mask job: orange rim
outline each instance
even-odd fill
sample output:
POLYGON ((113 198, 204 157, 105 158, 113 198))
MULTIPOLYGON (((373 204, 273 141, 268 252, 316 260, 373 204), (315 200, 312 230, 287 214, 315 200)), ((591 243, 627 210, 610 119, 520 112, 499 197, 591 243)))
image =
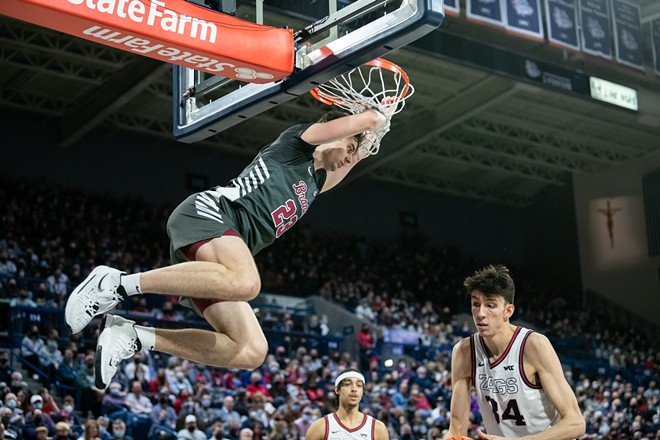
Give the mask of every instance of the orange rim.
MULTIPOLYGON (((405 85, 401 93, 397 98, 397 100, 403 100, 408 93, 410 84, 409 78, 405 71, 396 64, 382 58, 377 58, 363 64, 369 66, 376 67, 390 71, 396 74, 400 74, 404 81, 405 85)), ((339 104, 343 104, 347 101, 330 96, 322 96, 318 87, 314 87, 310 92, 314 98, 327 105, 339 104)))

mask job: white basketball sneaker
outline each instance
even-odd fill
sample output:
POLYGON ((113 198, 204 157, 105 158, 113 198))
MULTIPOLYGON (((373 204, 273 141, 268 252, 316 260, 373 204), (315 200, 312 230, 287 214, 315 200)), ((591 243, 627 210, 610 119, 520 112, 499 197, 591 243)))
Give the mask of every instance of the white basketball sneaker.
POLYGON ((113 309, 119 302, 124 300, 127 296, 124 287, 120 285, 120 278, 124 273, 112 268, 105 266, 97 266, 89 275, 84 282, 74 289, 67 300, 65 310, 65 316, 66 322, 73 334, 78 333, 82 331, 95 316, 105 313, 113 309))
POLYGON ((95 361, 95 384, 97 388, 104 389, 109 385, 118 368, 122 360, 127 359, 133 356, 135 352, 141 350, 141 343, 134 328, 135 322, 119 316, 109 315, 104 315, 101 325, 96 352, 95 361))

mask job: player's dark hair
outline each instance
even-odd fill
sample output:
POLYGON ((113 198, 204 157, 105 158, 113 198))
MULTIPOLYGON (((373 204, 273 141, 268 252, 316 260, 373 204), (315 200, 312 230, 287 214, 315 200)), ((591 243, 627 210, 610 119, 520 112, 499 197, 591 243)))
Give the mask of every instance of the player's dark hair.
POLYGON ((464 285, 469 296, 475 291, 479 291, 487 297, 496 296, 502 296, 507 304, 514 304, 515 288, 514 282, 509 273, 508 268, 503 265, 489 265, 477 271, 472 275, 465 278, 463 285, 464 285))

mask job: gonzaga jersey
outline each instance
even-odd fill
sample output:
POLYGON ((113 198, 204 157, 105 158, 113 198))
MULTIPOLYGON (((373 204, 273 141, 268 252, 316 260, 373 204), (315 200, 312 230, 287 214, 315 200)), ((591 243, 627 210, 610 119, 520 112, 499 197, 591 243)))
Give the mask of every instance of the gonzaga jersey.
POLYGON ((501 357, 492 362, 489 361, 488 350, 478 333, 472 335, 470 339, 472 358, 472 381, 477 393, 480 409, 487 433, 507 437, 518 437, 538 433, 557 423, 561 417, 548 398, 541 385, 536 385, 526 377, 523 368, 523 351, 528 337, 534 331, 518 326, 507 348, 501 357))
POLYGON ((326 423, 324 440, 373 440, 375 433, 375 419, 369 415, 365 415, 362 423, 358 427, 351 429, 342 424, 335 413, 330 414, 325 416, 326 423))
POLYGON ((325 181, 326 173, 324 169, 314 170, 312 154, 316 147, 303 141, 300 136, 312 124, 300 124, 292 127, 285 131, 271 144, 263 148, 250 165, 244 169, 240 175, 231 181, 227 187, 215 187, 201 194, 218 203, 217 208, 225 215, 229 217, 254 255, 278 238, 301 218, 319 193, 325 181))

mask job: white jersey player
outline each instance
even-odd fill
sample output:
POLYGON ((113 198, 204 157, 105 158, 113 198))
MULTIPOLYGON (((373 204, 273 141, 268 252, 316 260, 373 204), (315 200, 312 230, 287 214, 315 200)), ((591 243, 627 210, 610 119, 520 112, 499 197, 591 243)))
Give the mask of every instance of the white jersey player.
POLYGON ((478 397, 480 410, 487 433, 478 431, 479 438, 494 440, 506 438, 523 438, 531 440, 550 440, 575 439, 585 433, 585 423, 574 394, 566 380, 558 358, 548 339, 543 335, 508 323, 515 309, 513 304, 515 288, 507 267, 499 265, 485 267, 466 279, 464 284, 471 299, 471 310, 477 333, 458 342, 452 352, 452 393, 450 415, 450 427, 445 439, 458 435, 467 436, 471 388, 475 389, 478 397))
POLYGON ((358 370, 349 369, 339 374, 335 381, 335 391, 339 400, 339 406, 337 411, 315 421, 306 432, 305 440, 389 440, 389 435, 384 423, 359 411, 359 407, 364 391, 365 378, 358 370))

